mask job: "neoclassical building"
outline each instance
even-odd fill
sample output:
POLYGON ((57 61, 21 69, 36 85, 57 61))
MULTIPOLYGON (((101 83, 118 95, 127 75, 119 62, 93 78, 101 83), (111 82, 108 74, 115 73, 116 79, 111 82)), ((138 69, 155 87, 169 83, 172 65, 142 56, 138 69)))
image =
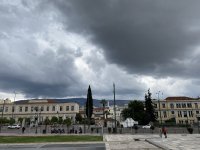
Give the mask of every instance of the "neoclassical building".
POLYGON ((167 120, 174 118, 177 124, 189 124, 198 123, 199 120, 200 122, 200 100, 199 98, 181 97, 168 97, 164 100, 154 100, 153 103, 155 104, 155 108, 158 119, 161 124, 161 122, 163 123, 167 120))
POLYGON ((79 104, 74 102, 67 102, 59 101, 55 99, 41 99, 23 100, 19 101, 11 102, 12 101, 7 99, 5 100, 0 100, 0 104, 1 116, 4 117, 9 118, 7 119, 14 118, 17 122, 19 118, 30 118, 31 120, 35 120, 33 119, 38 118, 38 122, 41 122, 45 120, 45 118, 47 118, 51 119, 53 116, 60 117, 63 119, 67 119, 65 118, 68 117, 72 119, 72 121, 76 121, 75 120, 76 113, 79 113, 79 104))

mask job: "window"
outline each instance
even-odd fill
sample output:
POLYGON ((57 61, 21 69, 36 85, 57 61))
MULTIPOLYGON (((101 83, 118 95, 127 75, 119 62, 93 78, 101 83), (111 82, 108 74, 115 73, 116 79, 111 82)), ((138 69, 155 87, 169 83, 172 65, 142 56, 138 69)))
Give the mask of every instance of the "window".
POLYGON ((66 106, 66 111, 69 111, 69 106, 66 106))
POLYGON ((12 107, 12 112, 16 111, 15 110, 15 107, 13 105, 12 107))
POLYGON ((167 114, 165 110, 163 113, 164 118, 168 117, 167 116, 167 114))
POLYGON ((199 114, 199 111, 196 111, 196 114, 199 114))
POLYGON ((155 116, 158 117, 158 112, 155 112, 155 116))
POLYGON ((171 114, 174 115, 174 111, 171 111, 171 114))
POLYGON ((5 112, 8 112, 8 107, 5 107, 5 112))
POLYGON ((186 104, 184 103, 182 103, 182 108, 186 108, 186 104))
POLYGON ((40 110, 43 111, 44 111, 44 107, 42 105, 40 110))
POLYGON ((28 110, 28 106, 25 107, 25 112, 29 111, 28 110))
POLYGON ((184 117, 187 117, 187 111, 183 111, 184 117))
POLYGON ((55 106, 52 106, 52 111, 55 111, 55 106))
POLYGON ((74 106, 71 106, 71 111, 74 111, 74 106))
POLYGON ((191 103, 187 103, 187 107, 190 108, 192 108, 192 104, 191 103))
POLYGON ((31 112, 33 112, 34 108, 35 107, 31 106, 31 112))
POLYGON ((170 105, 170 108, 174 108, 174 104, 172 102, 170 105))
POLYGON ((180 103, 176 103, 176 107, 179 108, 181 108, 181 104, 180 103))
POLYGON ((60 111, 63 111, 63 107, 61 105, 60 107, 60 111))
POLYGON ((157 108, 157 104, 155 104, 154 107, 157 108))
POLYGON ((162 107, 165 108, 165 104, 163 103, 162 102, 162 107))
POLYGON ((192 111, 188 111, 189 113, 189 117, 193 117, 193 112, 192 111))
POLYGON ((49 111, 49 106, 47 106, 46 109, 46 111, 49 111))
POLYGON ((38 107, 37 106, 33 109, 37 112, 38 111, 38 107))
POLYGON ((198 108, 198 104, 196 102, 195 104, 195 108, 198 108))
POLYGON ((178 117, 182 117, 182 112, 180 111, 178 111, 178 117))
POLYGON ((22 106, 19 106, 19 112, 22 112, 22 106))

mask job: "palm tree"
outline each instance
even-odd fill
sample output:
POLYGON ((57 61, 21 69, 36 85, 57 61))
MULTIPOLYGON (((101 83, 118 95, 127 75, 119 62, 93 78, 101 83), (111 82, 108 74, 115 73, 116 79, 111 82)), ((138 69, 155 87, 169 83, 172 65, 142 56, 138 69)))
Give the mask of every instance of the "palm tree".
POLYGON ((105 116, 105 106, 107 103, 108 102, 104 99, 99 102, 102 104, 103 108, 103 117, 104 123, 104 127, 106 127, 105 116))

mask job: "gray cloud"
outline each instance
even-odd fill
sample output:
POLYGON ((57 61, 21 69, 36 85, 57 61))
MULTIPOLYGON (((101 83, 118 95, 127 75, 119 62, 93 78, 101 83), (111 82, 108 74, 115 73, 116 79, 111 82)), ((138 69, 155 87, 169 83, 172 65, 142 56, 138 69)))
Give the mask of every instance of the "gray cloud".
POLYGON ((169 95, 170 92, 189 95, 199 95, 197 90, 199 79, 199 58, 200 54, 199 45, 200 33, 199 4, 200 2, 196 1, 189 2, 184 0, 176 1, 152 0, 148 1, 138 0, 102 0, 98 1, 90 0, 73 0, 69 1, 61 0, 28 1, 24 0, 17 0, 15 1, 2 1, 0 7, 0 47, 1 51, 0 60, 0 90, 4 92, 22 91, 25 97, 56 97, 79 96, 85 96, 89 84, 91 85, 94 95, 103 98, 107 97, 112 98, 112 83, 116 82, 116 89, 118 98, 130 98, 134 97, 142 99, 146 90, 150 87, 154 93, 159 86, 165 91, 165 95, 169 95), (188 86, 194 93, 186 90, 188 86), (187 82, 183 81, 187 78, 187 82))
POLYGON ((85 35, 91 35, 92 39, 91 40, 100 47, 104 49, 105 56, 109 62, 118 64, 127 69, 130 73, 143 74, 154 76, 179 76, 186 77, 191 76, 195 77, 199 76, 191 72, 196 71, 196 64, 191 63, 190 65, 182 66, 174 60, 185 61, 186 58, 198 60, 197 58, 189 58, 194 49, 194 48, 199 46, 200 33, 199 6, 200 2, 196 1, 175 1, 177 2, 159 0, 155 1, 143 1, 139 0, 133 1, 129 0, 121 1, 117 0, 113 1, 94 1, 90 0, 84 1, 61 1, 53 1, 54 3, 63 14, 65 18, 66 28, 85 35))

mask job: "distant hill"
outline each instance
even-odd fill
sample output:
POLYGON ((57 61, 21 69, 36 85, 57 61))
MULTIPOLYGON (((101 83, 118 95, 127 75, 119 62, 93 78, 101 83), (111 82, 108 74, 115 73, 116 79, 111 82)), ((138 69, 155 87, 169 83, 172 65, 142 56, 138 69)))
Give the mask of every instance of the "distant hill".
MULTIPOLYGON (((84 106, 86 102, 86 98, 72 98, 68 99, 55 99, 56 101, 63 102, 75 102, 79 104, 80 106, 84 106)), ((122 106, 129 103, 130 100, 116 100, 116 105, 121 106, 122 106)), ((93 99, 93 105, 97 107, 99 107, 103 105, 99 102, 102 100, 93 99)), ((114 100, 109 100, 109 105, 113 105, 114 104, 114 100)))
MULTIPOLYGON (((60 103, 71 102, 75 102, 79 104, 80 106, 84 106, 86 102, 86 98, 71 98, 67 99, 50 99, 56 101, 60 103)), ((124 105, 129 103, 131 101, 129 100, 116 100, 116 105, 120 106, 124 106, 124 105)), ((103 105, 99 102, 102 100, 93 99, 93 105, 96 107, 100 107, 103 105)), ((23 103, 27 103, 29 101, 27 100, 21 100, 14 102, 17 104, 23 103)), ((109 100, 109 104, 110 106, 114 104, 114 101, 113 100, 109 100)), ((34 100, 39 100, 37 99, 31 99, 34 100)), ((43 100, 42 98, 41 100, 43 100)))

